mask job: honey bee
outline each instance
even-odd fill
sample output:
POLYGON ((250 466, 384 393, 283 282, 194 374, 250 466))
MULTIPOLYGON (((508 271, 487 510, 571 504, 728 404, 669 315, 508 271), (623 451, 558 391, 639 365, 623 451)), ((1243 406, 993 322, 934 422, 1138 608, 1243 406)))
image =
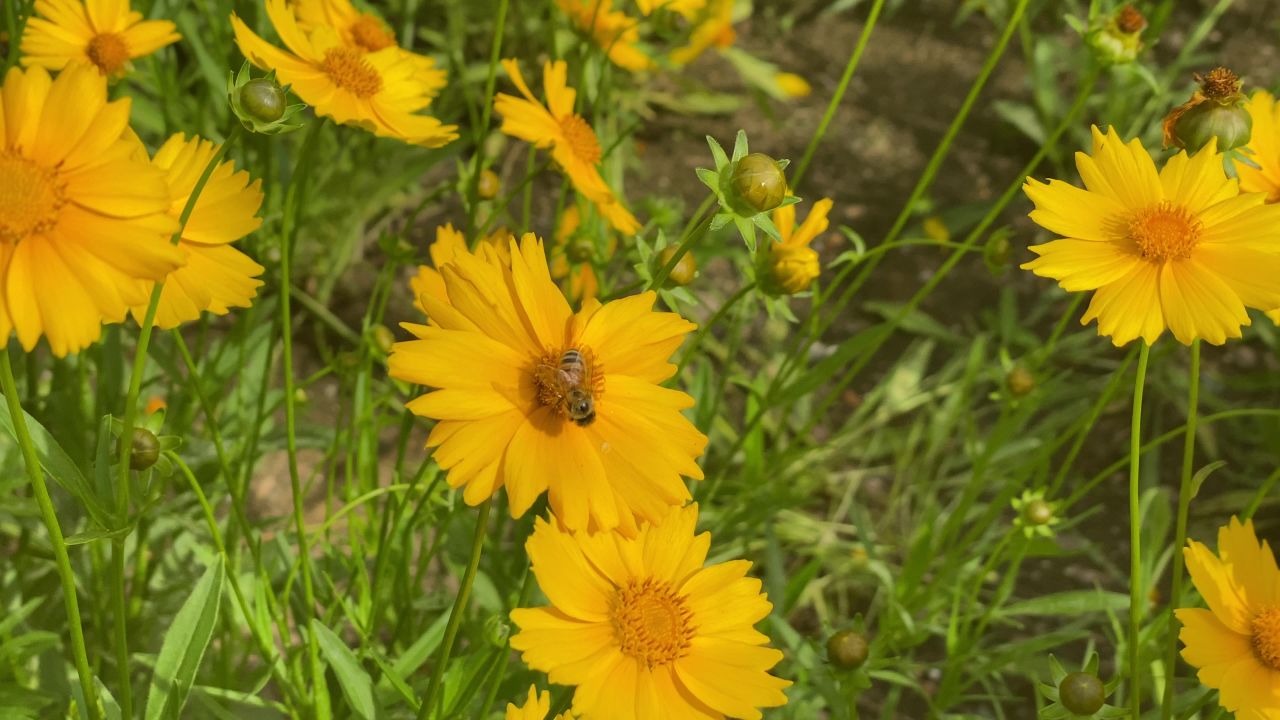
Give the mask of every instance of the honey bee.
POLYGON ((557 365, 540 362, 535 371, 535 378, 539 386, 540 398, 546 404, 553 405, 576 424, 584 427, 591 424, 595 418, 594 398, 590 388, 590 381, 588 365, 581 352, 576 349, 569 349, 562 354, 557 365))

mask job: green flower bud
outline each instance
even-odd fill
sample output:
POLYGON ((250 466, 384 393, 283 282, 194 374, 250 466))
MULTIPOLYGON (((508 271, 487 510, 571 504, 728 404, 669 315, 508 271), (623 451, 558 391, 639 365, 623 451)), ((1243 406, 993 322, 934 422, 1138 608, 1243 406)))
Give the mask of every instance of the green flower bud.
POLYGON ((494 647, 500 648, 505 647, 509 637, 511 628, 505 615, 496 613, 487 617, 483 627, 483 634, 486 640, 494 647))
POLYGON ((1246 108, 1247 99, 1241 91, 1242 81, 1228 68, 1219 67, 1204 76, 1195 76, 1200 88, 1189 101, 1171 111, 1164 121, 1165 146, 1174 145, 1194 153, 1216 138, 1218 152, 1224 152, 1247 145, 1252 133, 1252 119, 1246 108))
POLYGON ((578 264, 591 262, 595 254, 595 245, 590 238, 583 234, 576 234, 565 244, 565 250, 566 256, 571 263, 578 264))
POLYGON ((1037 498, 1032 500, 1024 507, 1023 514, 1024 519, 1029 525, 1036 526, 1041 526, 1046 525, 1052 522, 1054 518, 1054 510, 1051 504, 1041 499, 1037 498))
POLYGON ((160 452, 160 444, 156 435, 148 429, 141 427, 134 427, 132 433, 129 461, 130 468, 134 470, 145 470, 153 466, 159 458, 160 452))
POLYGON ((838 668, 851 670, 861 667, 869 657, 869 643, 863 635, 853 630, 844 630, 831 635, 827 643, 828 660, 838 668))
POLYGON ((383 325, 377 325, 373 330, 373 337, 375 345, 385 354, 390 352, 395 342, 395 338, 393 333, 390 329, 383 325))
MULTIPOLYGON (((686 252, 676 263, 672 268, 667 278, 667 285, 686 286, 693 282, 697 274, 697 266, 696 259, 692 252, 686 252)), ((676 252, 677 246, 668 246, 658 253, 657 268, 660 269, 667 266, 676 252)))
POLYGON ((1075 714, 1088 716, 1094 714, 1105 704, 1106 692, 1104 685, 1101 680, 1094 675, 1082 672, 1074 672, 1065 676, 1059 685, 1059 695, 1062 705, 1068 710, 1075 714))
POLYGON ((239 99, 242 108, 256 119, 266 123, 271 123, 281 118, 287 105, 287 99, 282 89, 275 83, 262 78, 257 78, 250 81, 239 89, 239 99))
POLYGON ((734 167, 731 179, 734 203, 744 214, 751 215, 772 210, 778 206, 786 196, 787 186, 785 175, 777 162, 769 156, 762 153, 750 153, 739 160, 734 167))
POLYGON ((1015 397, 1023 397, 1030 393, 1036 387, 1036 381, 1034 375, 1023 366, 1019 365, 1011 369, 1006 376, 1005 383, 1008 390, 1015 397))

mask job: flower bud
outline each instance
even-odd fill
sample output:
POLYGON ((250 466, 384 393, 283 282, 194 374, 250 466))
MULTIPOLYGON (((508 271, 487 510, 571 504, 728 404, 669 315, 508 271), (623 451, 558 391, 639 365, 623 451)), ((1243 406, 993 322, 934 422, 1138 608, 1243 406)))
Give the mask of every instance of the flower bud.
POLYGON ((1015 397, 1023 397, 1030 393, 1035 388, 1036 384, 1035 378, 1033 374, 1023 366, 1019 365, 1012 368, 1008 373, 1005 379, 1006 386, 1010 393, 1015 397))
POLYGON ((1024 507, 1023 512, 1023 518, 1028 525, 1035 526, 1042 526, 1050 524, 1054 518, 1054 510, 1051 504, 1040 498, 1031 499, 1024 507))
POLYGON ((584 234, 576 234, 565 244, 565 254, 571 263, 578 264, 591 262, 595 254, 595 246, 591 239, 584 234))
MULTIPOLYGON (((697 266, 696 259, 692 252, 686 252, 676 263, 672 268, 667 278, 667 285, 686 286, 693 282, 697 274, 697 266)), ((657 266, 659 270, 667 266, 677 251, 677 246, 668 246, 658 253, 657 266)))
POLYGON ((820 274, 821 269, 818 252, 807 246, 775 245, 769 249, 769 278, 780 293, 789 295, 805 291, 820 274))
POLYGON ((1173 145, 1194 153, 1216 138, 1219 153, 1247 145, 1252 134, 1252 119, 1246 108, 1247 99, 1241 91, 1242 81, 1229 69, 1220 66, 1204 76, 1194 76, 1200 87, 1189 101, 1171 111, 1163 121, 1165 147, 1173 145))
POLYGON ((863 635, 853 630, 844 630, 834 634, 829 638, 827 645, 828 661, 839 668, 851 670, 861 667, 869 657, 869 643, 863 635))
POLYGON ((256 119, 266 123, 273 122, 281 118, 287 105, 287 98, 281 88, 275 83, 262 78, 257 78, 250 81, 239 89, 240 103, 246 112, 256 119))
POLYGON ((373 337, 376 347, 385 354, 390 352, 395 342, 395 338, 393 333, 390 329, 383 325, 377 325, 373 330, 373 337))
POLYGON ((762 153, 750 153, 736 163, 731 178, 731 185, 734 203, 743 214, 750 215, 769 211, 777 207, 786 196, 787 184, 784 174, 778 163, 771 157, 762 153))
POLYGON ((144 427, 134 427, 132 433, 129 461, 130 468, 134 470, 145 470, 153 466, 159 458, 160 452, 160 442, 154 433, 144 427))
POLYGON ((485 638, 493 647, 502 648, 506 646, 510 633, 511 628, 506 616, 500 613, 493 613, 485 621, 483 628, 483 634, 485 638))
POLYGON ((497 196, 501 188, 500 180, 496 173, 488 169, 483 169, 477 180, 477 192, 480 198, 485 199, 491 199, 497 196))
POLYGON ((1128 4, 1108 20, 1105 26, 1089 34, 1088 43, 1095 55, 1102 63, 1111 65, 1132 63, 1144 47, 1140 35, 1147 26, 1146 18, 1132 4, 1128 4))
POLYGON ((1106 695, 1105 687, 1101 680, 1094 675, 1082 672, 1074 672, 1065 676, 1059 685, 1059 695, 1062 705, 1068 710, 1077 715, 1089 716, 1100 710, 1105 703, 1106 695))

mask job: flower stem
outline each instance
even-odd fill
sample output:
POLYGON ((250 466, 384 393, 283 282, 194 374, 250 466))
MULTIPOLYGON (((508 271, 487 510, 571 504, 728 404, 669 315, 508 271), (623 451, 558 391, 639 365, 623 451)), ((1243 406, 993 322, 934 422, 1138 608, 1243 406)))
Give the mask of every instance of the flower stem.
POLYGON ((475 216, 478 203, 478 188, 480 175, 484 167, 484 138, 488 132, 493 105, 492 100, 496 83, 497 68, 500 60, 509 0, 499 0, 494 26, 484 95, 482 96, 481 121, 476 127, 476 136, 474 140, 474 152, 471 173, 466 186, 468 214, 468 236, 475 231, 475 216))
POLYGON ((1165 665, 1165 687, 1162 710, 1162 720, 1169 720, 1173 717, 1178 639, 1177 634, 1173 632, 1174 622, 1173 612, 1180 600, 1184 581, 1184 564, 1181 560, 1181 549, 1186 542, 1189 507, 1192 497, 1191 485, 1193 474, 1195 443, 1197 424, 1200 375, 1201 341, 1197 339, 1191 344, 1187 421, 1184 439, 1181 479, 1179 491, 1172 571, 1172 582, 1169 600, 1168 642, 1165 665))
POLYGON ((705 323, 700 326, 688 345, 681 357, 677 374, 682 370, 692 358, 695 352, 710 329, 725 317, 728 311, 740 300, 757 287, 754 282, 747 282, 726 300, 722 304, 705 323))
POLYGON ((0 383, 12 421, 17 441, 23 454, 25 468, 50 539, 62 587, 74 657, 88 716, 93 720, 100 720, 99 701, 88 660, 76 589, 75 576, 71 566, 65 541, 44 479, 42 467, 31 437, 20 401, 13 373, 8 347, 0 355, 0 383))
POLYGON ((790 184, 793 191, 799 187, 801 180, 840 104, 862 56, 886 0, 876 0, 870 11, 860 36, 850 56, 836 90, 831 99, 820 123, 810 140, 792 176, 790 184))
POLYGON ((471 556, 452 608, 437 663, 433 670, 427 692, 419 709, 418 720, 426 720, 430 717, 452 650, 465 610, 478 567, 487 535, 487 525, 492 503, 492 498, 483 502, 479 507, 473 539, 471 556))
POLYGON ((325 704, 327 696, 318 687, 324 680, 320 667, 318 640, 310 629, 316 606, 309 545, 305 528, 303 491, 298 466, 297 450, 295 381, 293 367, 291 308, 291 268, 292 242, 296 233, 299 210, 310 173, 315 147, 325 120, 319 117, 311 123, 289 182, 284 203, 281 231, 280 266, 280 304, 281 346, 284 383, 287 461, 292 498, 293 516, 304 595, 303 615, 295 620, 298 627, 306 628, 310 674, 315 701, 320 705, 325 704))
MULTIPOLYGON (((124 409, 121 434, 119 438, 116 510, 119 522, 127 523, 130 506, 130 454, 137 413, 137 403, 144 374, 152 329, 164 285, 163 280, 154 284, 146 312, 141 323, 124 409)), ((127 718, 133 718, 132 688, 129 661, 124 566, 124 548, 128 533, 113 539, 111 564, 114 623, 114 636, 119 688, 118 692, 122 715, 127 718)), ((240 127, 237 122, 232 128, 226 139, 210 159, 187 199, 179 220, 178 229, 170 239, 172 245, 178 244, 200 194, 219 163, 239 135, 240 127)))
POLYGON ((1129 509, 1131 551, 1129 614, 1129 661, 1131 718, 1141 717, 1141 689, 1139 636, 1144 598, 1142 594, 1141 570, 1140 466, 1141 444, 1141 423, 1143 395, 1149 357, 1150 347, 1144 342, 1140 350, 1134 388, 1130 438, 1129 509))

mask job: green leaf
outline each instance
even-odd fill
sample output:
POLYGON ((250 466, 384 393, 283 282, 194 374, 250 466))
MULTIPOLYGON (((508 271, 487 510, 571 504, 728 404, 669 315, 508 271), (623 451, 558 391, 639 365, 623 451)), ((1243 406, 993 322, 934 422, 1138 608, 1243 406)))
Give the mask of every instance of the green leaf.
MULTIPOLYGON (((112 515, 98 497, 80 470, 45 427, 24 411, 27 427, 37 454, 44 469, 59 485, 79 499, 94 520, 104 527, 113 527, 112 515)), ((0 427, 16 441, 17 435, 7 403, 0 403, 0 427)))
POLYGON ((1119 612, 1128 608, 1129 599, 1126 594, 1096 590, 1085 590, 1081 591, 1067 591, 1033 598, 1005 606, 997 611, 996 615, 1006 617, 1023 615, 1040 616, 1073 616, 1096 612, 1119 612))
POLYGON ((145 718, 151 720, 179 718, 217 623, 225 573, 222 556, 220 554, 208 568, 175 617, 167 632, 156 662, 146 707, 145 718))
POLYGON ((348 646, 330 630, 313 617, 310 626, 318 641, 321 651, 337 678, 348 703, 357 716, 365 720, 374 720, 376 713, 372 680, 348 646))
POLYGON ((1214 471, 1226 465, 1226 461, 1215 461, 1197 471, 1190 481, 1190 497, 1193 499, 1197 496, 1203 484, 1214 471))
POLYGON ((736 136, 731 161, 735 164, 749 153, 747 135, 744 130, 740 129, 736 136))

